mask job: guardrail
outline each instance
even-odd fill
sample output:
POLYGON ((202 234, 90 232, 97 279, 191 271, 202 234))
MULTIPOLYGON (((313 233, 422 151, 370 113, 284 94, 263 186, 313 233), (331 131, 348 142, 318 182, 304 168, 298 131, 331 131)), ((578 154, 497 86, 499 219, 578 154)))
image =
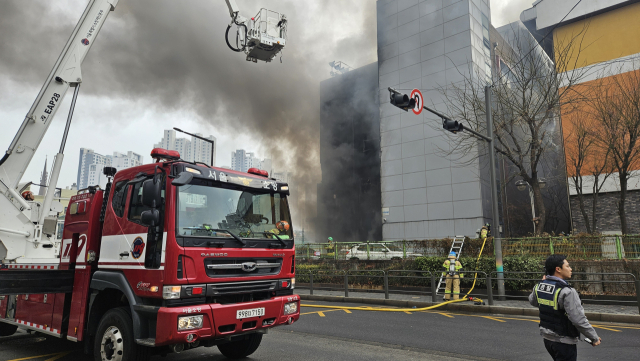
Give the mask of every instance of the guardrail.
MULTIPOLYGON (((514 238, 502 238, 502 245, 503 256, 545 257, 552 254, 564 254, 573 259, 640 259, 640 235, 597 235, 593 236, 536 237, 514 238)), ((344 242, 296 244, 296 257, 301 260, 315 260, 319 259, 336 260, 348 260, 356 258, 362 260, 375 260, 404 259, 422 256, 447 256, 453 239, 445 239, 388 241, 374 242, 365 241, 361 242, 344 242)), ((481 239, 469 238, 465 241, 463 252, 464 256, 477 257, 483 243, 481 239)), ((483 254, 488 257, 494 255, 493 239, 489 238, 486 243, 483 254)))
MULTIPOLYGON (((389 286, 389 279, 406 279, 416 281, 428 280, 430 284, 430 295, 433 303, 437 298, 437 279, 442 272, 434 272, 419 270, 363 270, 331 271, 320 270, 308 272, 297 272, 297 275, 309 277, 309 294, 314 295, 314 289, 336 290, 343 289, 345 297, 349 297, 349 291, 358 289, 349 287, 351 279, 365 278, 382 279, 382 289, 385 299, 389 299, 392 290, 389 286), (328 282, 332 284, 341 285, 341 287, 318 287, 314 284, 316 277, 330 277, 329 281, 339 280, 339 282, 328 282)), ((623 303, 635 304, 640 311, 640 281, 632 273, 598 273, 574 272, 573 275, 599 276, 619 276, 629 278, 631 280, 607 280, 603 282, 618 284, 634 284, 636 296, 636 301, 616 301, 623 303)), ((497 277, 497 272, 486 273, 482 271, 463 271, 462 274, 475 276, 461 278, 461 282, 485 281, 486 300, 489 305, 494 305, 493 284, 497 277)), ((540 282, 544 272, 515 272, 504 271, 504 281, 525 281, 535 283, 540 282), (508 275, 525 275, 525 277, 512 277, 508 275), (527 278, 527 275, 537 275, 537 278, 527 278)), ((572 279, 570 283, 602 283, 604 280, 572 279)), ((426 294, 420 291, 402 290, 402 293, 426 294)), ((510 298, 528 298, 528 296, 509 295, 510 298)), ((600 300, 588 299, 593 302, 601 302, 600 300)))
MULTIPOLYGON (((371 278, 383 280, 383 291, 386 299, 390 298, 389 278, 420 280, 428 279, 425 276, 397 275, 393 273, 419 274, 428 274, 430 283, 430 295, 433 303, 437 298, 437 277, 440 277, 440 271, 435 274, 429 271, 417 270, 364 270, 332 271, 325 271, 321 270, 319 271, 304 273, 297 272, 296 275, 309 276, 309 287, 310 295, 314 295, 314 289, 336 290, 338 288, 332 287, 318 287, 314 285, 314 278, 319 276, 335 278, 341 278, 343 288, 345 297, 349 297, 349 278, 371 278)), ((489 305, 493 305, 492 280, 484 271, 465 271, 459 273, 468 274, 474 274, 473 278, 463 277, 460 281, 471 281, 481 279, 486 281, 487 300, 489 305), (477 274, 485 275, 483 278, 478 278, 477 274)), ((425 293, 420 291, 403 291, 403 293, 425 293)), ((356 290, 354 287, 350 290, 356 290)))

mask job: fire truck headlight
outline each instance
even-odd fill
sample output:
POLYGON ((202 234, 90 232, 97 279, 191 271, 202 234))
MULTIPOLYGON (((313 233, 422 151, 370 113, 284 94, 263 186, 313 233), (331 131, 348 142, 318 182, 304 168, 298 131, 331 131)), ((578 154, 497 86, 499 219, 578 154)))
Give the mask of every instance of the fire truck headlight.
POLYGON ((296 313, 298 309, 297 302, 292 302, 284 305, 284 314, 287 315, 291 314, 296 313))
POLYGON ((295 287, 295 278, 292 278, 291 281, 291 289, 294 289, 295 287))
POLYGON ((178 331, 189 330, 199 329, 203 327, 203 315, 195 315, 197 316, 193 316, 179 317, 178 322, 178 331))
POLYGON ((166 299, 178 299, 180 298, 181 286, 164 286, 163 289, 163 298, 166 299))

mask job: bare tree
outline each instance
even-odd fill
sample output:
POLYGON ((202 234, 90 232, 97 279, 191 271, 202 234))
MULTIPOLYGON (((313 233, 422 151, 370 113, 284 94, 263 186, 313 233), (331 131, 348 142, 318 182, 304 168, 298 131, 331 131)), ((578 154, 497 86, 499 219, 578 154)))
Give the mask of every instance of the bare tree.
MULTIPOLYGON (((499 60, 493 75, 493 105, 494 133, 497 141, 496 151, 504 156, 516 169, 516 174, 529 184, 533 191, 537 223, 534 234, 539 235, 543 232, 547 215, 540 185, 541 161, 552 153, 563 154, 559 115, 561 111, 577 101, 575 96, 571 96, 574 86, 579 83, 587 71, 577 65, 585 28, 577 34, 556 43, 554 62, 549 58, 529 32, 521 25, 512 27, 509 34, 505 34, 503 39, 498 39, 494 54, 499 60)), ((484 87, 487 83, 487 77, 481 69, 470 69, 461 82, 442 90, 450 117, 479 133, 486 134, 484 87)), ((450 154, 466 157, 476 151, 479 142, 469 134, 463 132, 455 141, 450 154)))
POLYGON ((597 81, 598 96, 593 98, 591 105, 594 114, 594 118, 602 131, 596 137, 601 147, 608 150, 613 167, 619 177, 620 197, 618 201, 618 213, 620 218, 622 234, 626 234, 629 230, 626 217, 625 206, 628 190, 628 183, 633 175, 633 171, 638 169, 640 165, 640 68, 637 60, 633 65, 633 70, 616 75, 604 74, 597 81))
MULTIPOLYGON (((565 149, 567 161, 567 166, 573 187, 576 191, 580 211, 584 221, 587 233, 595 233, 597 228, 597 220, 596 213, 599 194, 612 171, 611 152, 610 147, 602 147, 602 142, 598 139, 601 134, 599 124, 593 121, 589 111, 589 103, 585 102, 584 106, 580 109, 564 116, 563 121, 570 130, 565 133, 565 149), (591 218, 589 214, 585 200, 584 190, 591 185, 591 218), (590 177, 586 183, 585 177, 590 177)), ((585 88, 587 92, 593 89, 585 88)))

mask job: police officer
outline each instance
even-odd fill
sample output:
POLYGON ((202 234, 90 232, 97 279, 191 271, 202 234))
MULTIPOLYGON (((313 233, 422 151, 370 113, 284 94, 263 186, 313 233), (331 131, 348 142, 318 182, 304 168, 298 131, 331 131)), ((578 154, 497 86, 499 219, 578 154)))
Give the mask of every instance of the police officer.
POLYGON ((591 340, 593 346, 598 346, 601 340, 586 318, 578 293, 566 281, 572 277, 572 270, 564 255, 553 255, 548 257, 545 263, 545 271, 546 275, 529 296, 530 304, 539 308, 540 324, 539 323, 540 333, 544 340, 544 345, 554 361, 577 360, 577 344, 581 333, 591 340))

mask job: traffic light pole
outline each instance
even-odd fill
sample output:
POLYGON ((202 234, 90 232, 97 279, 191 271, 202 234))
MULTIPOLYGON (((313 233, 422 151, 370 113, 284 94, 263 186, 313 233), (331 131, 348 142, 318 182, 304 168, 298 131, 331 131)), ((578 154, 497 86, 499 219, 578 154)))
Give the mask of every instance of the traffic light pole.
POLYGON ((498 293, 500 301, 505 299, 504 277, 500 225, 499 222, 499 213, 497 189, 496 164, 495 139, 493 132, 492 106, 491 91, 491 86, 485 86, 485 104, 487 128, 487 134, 489 139, 491 183, 492 195, 492 213, 495 233, 494 234, 494 245, 496 261, 496 266, 498 286, 498 293))
MULTIPOLYGON (((498 293, 500 300, 505 300, 504 276, 499 215, 496 168, 496 161, 495 142, 493 128, 491 94, 491 86, 485 86, 485 98, 487 130, 487 136, 481 134, 471 129, 467 128, 461 123, 452 120, 448 117, 423 105, 423 109, 429 111, 442 119, 444 128, 454 133, 461 131, 467 131, 476 137, 485 141, 489 144, 490 168, 492 207, 492 216, 495 230, 494 241, 494 245, 496 260, 496 267, 498 286, 498 293)), ((389 87, 390 94, 392 104, 406 111, 415 106, 407 95, 389 87)))

